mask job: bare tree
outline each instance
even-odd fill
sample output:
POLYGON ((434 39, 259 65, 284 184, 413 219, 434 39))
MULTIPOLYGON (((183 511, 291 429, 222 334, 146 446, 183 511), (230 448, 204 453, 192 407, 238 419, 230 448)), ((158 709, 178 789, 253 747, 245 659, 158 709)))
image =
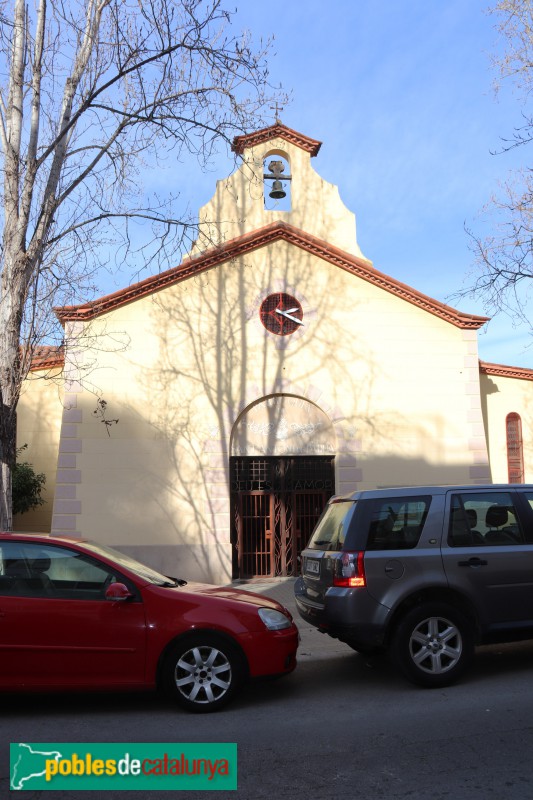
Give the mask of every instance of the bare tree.
POLYGON ((256 126, 277 92, 270 88, 266 63, 270 42, 254 47, 248 35, 233 36, 230 16, 216 0, 36 0, 35 11, 24 0, 0 3, 0 77, 0 141, 3 165, 0 315, 0 529, 11 529, 11 468, 15 462, 16 412, 20 389, 37 343, 49 340, 53 323, 52 305, 86 301, 99 269, 126 259, 141 246, 142 263, 176 255, 191 222, 177 209, 177 195, 162 191, 161 197, 147 195, 139 183, 143 167, 159 168, 170 157, 178 187, 180 160, 191 155, 205 166, 218 144, 256 126), (134 223, 142 223, 143 244, 139 246, 139 231, 131 233, 134 223))
MULTIPOLYGON (((533 329, 528 308, 531 298, 533 271, 533 173, 529 166, 513 173, 502 184, 486 206, 484 216, 491 233, 482 237, 468 230, 476 257, 472 283, 466 289, 456 293, 455 297, 478 296, 484 301, 487 311, 492 314, 505 311, 519 322, 523 322, 533 329)), ((500 153, 519 147, 526 147, 533 139, 533 117, 528 110, 533 86, 533 0, 499 0, 490 11, 498 21, 496 27, 503 41, 503 53, 492 60, 497 72, 495 88, 499 88, 501 81, 512 80, 519 91, 522 104, 522 122, 507 138, 503 138, 500 153)))

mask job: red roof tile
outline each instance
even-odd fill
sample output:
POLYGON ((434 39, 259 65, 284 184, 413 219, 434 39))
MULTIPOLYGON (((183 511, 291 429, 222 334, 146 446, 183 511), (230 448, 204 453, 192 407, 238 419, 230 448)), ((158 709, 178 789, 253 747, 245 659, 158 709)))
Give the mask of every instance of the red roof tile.
POLYGON ((64 350, 62 346, 38 346, 33 350, 30 369, 31 371, 42 370, 59 367, 60 368, 64 366, 64 350))
POLYGON ((316 156, 320 149, 322 143, 316 140, 310 138, 278 122, 272 126, 244 135, 235 137, 233 141, 232 150, 238 154, 242 154, 244 150, 271 140, 275 138, 280 138, 297 146, 307 152, 312 156, 316 156))
POLYGON ((519 367, 515 367, 485 362, 480 361, 480 372, 484 374, 510 378, 528 380, 533 381, 533 369, 519 367))

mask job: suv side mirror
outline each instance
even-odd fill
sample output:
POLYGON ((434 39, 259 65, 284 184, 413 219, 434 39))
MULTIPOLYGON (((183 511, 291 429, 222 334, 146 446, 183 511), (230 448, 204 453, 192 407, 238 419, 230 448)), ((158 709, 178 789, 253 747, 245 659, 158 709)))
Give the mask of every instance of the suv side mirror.
POLYGON ((114 582, 109 585, 105 591, 105 599, 112 601, 125 601, 133 597, 133 595, 125 584, 120 582, 114 582))

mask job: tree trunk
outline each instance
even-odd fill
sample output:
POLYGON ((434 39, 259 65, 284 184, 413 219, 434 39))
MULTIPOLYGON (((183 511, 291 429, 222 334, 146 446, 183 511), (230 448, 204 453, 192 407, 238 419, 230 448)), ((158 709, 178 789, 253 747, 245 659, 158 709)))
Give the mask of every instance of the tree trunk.
POLYGON ((13 298, 6 294, 6 288, 4 284, 0 306, 0 325, 3 332, 0 338, 0 530, 12 530, 12 495, 11 488, 12 484, 11 475, 16 460, 16 411, 20 387, 20 359, 19 348, 20 324, 16 320, 16 314, 13 314, 13 298))
POLYGON ((0 531, 12 531, 12 470, 16 457, 16 416, 15 409, 2 403, 1 412, 0 431, 0 531))
POLYGON ((0 483, 0 530, 12 530, 12 471, 16 460, 17 408, 23 374, 23 370, 27 369, 28 355, 21 350, 21 329, 23 310, 23 304, 27 291, 24 281, 25 257, 20 255, 13 257, 11 253, 15 239, 9 236, 4 236, 4 272, 2 276, 0 303, 0 483))

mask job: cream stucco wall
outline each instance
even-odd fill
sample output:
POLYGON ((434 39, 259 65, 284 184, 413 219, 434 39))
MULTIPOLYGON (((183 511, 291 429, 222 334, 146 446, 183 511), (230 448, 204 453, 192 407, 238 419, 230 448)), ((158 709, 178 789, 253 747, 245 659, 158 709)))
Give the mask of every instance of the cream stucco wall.
POLYGON ((506 418, 509 413, 519 413, 522 422, 524 466, 524 482, 533 484, 533 380, 529 380, 505 377, 493 374, 481 374, 481 387, 487 432, 487 439, 493 479, 495 483, 506 483, 508 479, 508 470, 506 436, 506 418))
POLYGON ((56 475, 61 423, 62 397, 62 386, 61 371, 31 371, 23 386, 17 410, 17 448, 28 445, 20 455, 19 460, 31 463, 37 473, 45 473, 46 483, 42 493, 45 503, 38 508, 14 518, 14 530, 50 532, 56 482, 56 475))
POLYGON ((287 242, 280 241, 95 319, 85 333, 96 349, 82 348, 70 366, 84 379, 72 382, 66 396, 70 414, 75 407, 79 421, 62 441, 63 454, 72 457, 72 474, 61 473, 65 482, 74 481, 75 500, 56 503, 54 528, 92 536, 140 556, 163 569, 217 581, 229 579, 231 562, 228 469, 233 427, 243 410, 261 398, 284 393, 313 402, 331 421, 336 435, 336 491, 379 486, 480 481, 488 478, 480 403, 475 332, 465 331, 287 242), (266 294, 283 290, 297 297, 304 310, 304 325, 293 336, 281 338, 267 332, 259 319, 259 307, 266 294), (108 425, 95 414, 97 395, 106 401, 108 425))
MULTIPOLYGON (((270 141, 246 150, 241 166, 229 177, 218 181, 213 198, 199 210, 200 235, 192 251, 192 256, 201 251, 281 220, 291 225, 356 256, 364 258, 357 242, 355 214, 346 207, 341 199, 338 187, 324 180, 312 167, 310 154, 299 147, 281 138, 276 138, 270 141), (264 185, 265 163, 279 155, 288 160, 291 176, 290 187, 286 181, 285 187, 290 196, 291 201, 289 210, 266 210, 264 200, 264 185)), ((271 189, 271 182, 266 183, 271 189)))

